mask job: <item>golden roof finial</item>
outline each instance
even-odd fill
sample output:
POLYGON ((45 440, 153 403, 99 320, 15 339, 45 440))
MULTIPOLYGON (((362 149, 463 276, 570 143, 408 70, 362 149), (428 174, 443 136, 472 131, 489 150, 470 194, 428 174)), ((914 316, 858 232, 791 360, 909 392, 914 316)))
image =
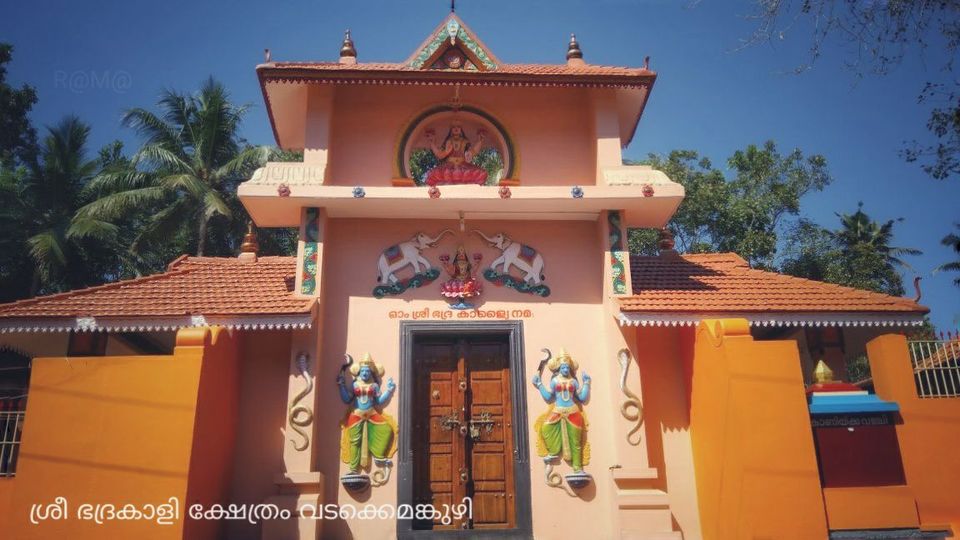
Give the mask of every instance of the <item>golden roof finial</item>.
POLYGON ((835 382, 833 372, 822 359, 818 361, 813 373, 814 381, 819 384, 826 383, 835 382))
POLYGON ((357 52, 352 39, 350 30, 346 29, 340 52, 340 63, 356 63, 357 52))
POLYGON ((570 42, 569 40, 568 49, 566 56, 567 60, 576 59, 583 59, 583 54, 578 42, 574 33, 571 33, 570 42))
POLYGON ((248 224, 248 228, 243 240, 241 247, 241 253, 251 253, 255 255, 258 253, 259 245, 253 223, 251 220, 248 224))

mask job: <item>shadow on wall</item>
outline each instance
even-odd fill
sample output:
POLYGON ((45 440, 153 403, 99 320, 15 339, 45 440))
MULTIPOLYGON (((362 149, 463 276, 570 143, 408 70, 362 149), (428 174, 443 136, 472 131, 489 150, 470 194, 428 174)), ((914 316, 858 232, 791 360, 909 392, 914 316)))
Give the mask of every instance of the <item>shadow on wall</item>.
MULTIPOLYGON (((240 504, 260 504, 267 498, 276 494, 275 476, 285 470, 283 458, 284 445, 288 443, 284 434, 286 418, 286 398, 288 390, 291 331, 255 331, 242 333, 240 346, 239 419, 230 502, 240 504)), ((231 519, 226 526, 226 537, 233 539, 260 539, 259 526, 231 519)))

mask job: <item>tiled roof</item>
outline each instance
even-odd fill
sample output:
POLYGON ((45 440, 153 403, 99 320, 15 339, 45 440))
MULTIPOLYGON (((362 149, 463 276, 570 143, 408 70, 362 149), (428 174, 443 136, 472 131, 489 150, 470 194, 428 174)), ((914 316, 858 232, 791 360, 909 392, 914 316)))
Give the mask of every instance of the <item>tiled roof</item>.
POLYGON ((537 75, 585 75, 608 76, 640 76, 653 77, 655 73, 648 69, 585 64, 579 65, 557 64, 499 64, 495 70, 485 71, 470 71, 459 69, 429 69, 415 68, 403 63, 368 63, 344 64, 337 62, 275 62, 259 66, 258 69, 295 70, 352 72, 400 72, 430 74, 435 73, 452 73, 464 75, 491 76, 498 74, 537 75))
POLYGON ((235 258, 181 257, 170 265, 166 272, 94 287, 0 305, 0 320, 77 317, 162 317, 190 315, 277 315, 309 313, 314 303, 312 299, 298 298, 292 295, 296 263, 293 257, 261 257, 256 262, 239 260, 235 258))
POLYGON ((904 313, 920 314, 928 312, 927 308, 907 299, 750 268, 746 261, 732 253, 698 254, 669 257, 636 256, 631 258, 633 296, 620 298, 622 312, 665 313, 904 313))

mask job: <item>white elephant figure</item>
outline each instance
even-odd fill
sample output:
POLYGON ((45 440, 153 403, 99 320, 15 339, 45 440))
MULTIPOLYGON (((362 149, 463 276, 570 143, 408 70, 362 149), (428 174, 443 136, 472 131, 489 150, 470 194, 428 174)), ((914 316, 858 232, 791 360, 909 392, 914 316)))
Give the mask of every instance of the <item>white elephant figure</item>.
POLYGON ((381 285, 396 284, 399 280, 394 273, 408 265, 412 265, 415 274, 430 269, 432 264, 419 253, 427 247, 434 247, 446 233, 454 234, 448 228, 433 238, 424 233, 418 233, 410 240, 388 247, 380 256, 378 262, 378 281, 381 285))
POLYGON ((512 265, 525 273, 523 280, 528 283, 535 285, 540 285, 544 279, 543 272, 544 261, 541 254, 529 246, 514 241, 502 232, 490 237, 478 230, 473 230, 487 241, 490 246, 501 250, 502 254, 490 264, 490 268, 495 270, 498 265, 503 266, 499 273, 508 275, 512 265))

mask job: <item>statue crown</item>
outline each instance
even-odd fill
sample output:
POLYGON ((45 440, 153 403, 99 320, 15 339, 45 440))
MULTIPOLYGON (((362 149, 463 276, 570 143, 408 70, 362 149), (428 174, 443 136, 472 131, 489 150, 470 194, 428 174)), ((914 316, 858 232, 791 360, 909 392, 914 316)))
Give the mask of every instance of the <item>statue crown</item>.
POLYGON ((576 371, 578 368, 578 364, 564 348, 560 348, 558 354, 549 362, 548 367, 551 371, 555 372, 559 370, 560 366, 565 363, 569 365, 572 371, 576 371))

